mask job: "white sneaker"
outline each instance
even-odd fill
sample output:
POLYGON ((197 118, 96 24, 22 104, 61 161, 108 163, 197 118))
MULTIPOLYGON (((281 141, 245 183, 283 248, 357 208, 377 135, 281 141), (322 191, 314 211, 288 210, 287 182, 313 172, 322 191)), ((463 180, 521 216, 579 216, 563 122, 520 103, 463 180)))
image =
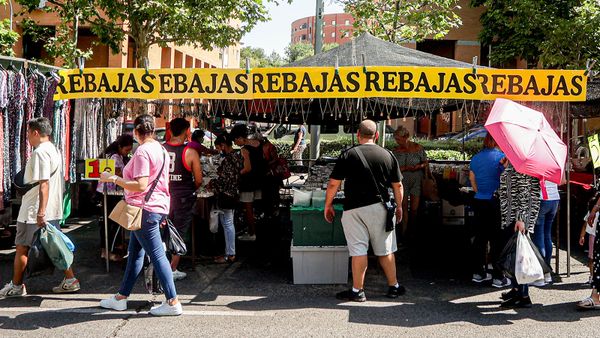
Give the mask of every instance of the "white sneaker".
POLYGON ((256 239, 256 235, 250 235, 247 233, 241 234, 243 235, 238 236, 238 240, 243 241, 255 241, 256 239))
POLYGON ((480 283, 492 280, 492 276, 490 273, 486 273, 485 276, 483 276, 479 274, 473 274, 472 279, 473 282, 480 283))
POLYGON ((507 278, 505 277, 501 279, 493 279, 492 283, 492 287, 493 286, 497 288, 502 288, 510 286, 511 284, 510 280, 507 278))
POLYGON ((546 284, 550 284, 553 283, 553 279, 552 278, 551 273, 546 273, 544 276, 544 280, 546 284))
POLYGON ((60 284, 58 287, 55 287, 51 290, 55 293, 71 293, 76 292, 80 290, 80 284, 78 280, 76 279, 69 281, 65 278, 60 284))
POLYGON ((159 306, 152 307, 149 313, 152 315, 157 316, 178 316, 182 314, 183 312, 181 303, 179 302, 175 305, 172 306, 167 303, 168 302, 164 302, 159 306))
POLYGON ((529 285, 538 287, 542 287, 546 285, 546 283, 544 279, 539 279, 541 280, 538 280, 529 284, 529 285))
POLYGON ((127 309, 127 299, 117 300, 115 295, 114 295, 107 299, 105 299, 100 301, 100 307, 107 309, 110 309, 118 311, 123 311, 127 309))
POLYGON ((27 295, 25 284, 23 284, 19 287, 20 286, 15 286, 12 281, 11 282, 6 284, 0 291, 0 297, 21 297, 27 295))
POLYGON ((176 268, 176 270, 172 272, 174 281, 181 280, 187 277, 187 274, 183 272, 179 271, 176 268))

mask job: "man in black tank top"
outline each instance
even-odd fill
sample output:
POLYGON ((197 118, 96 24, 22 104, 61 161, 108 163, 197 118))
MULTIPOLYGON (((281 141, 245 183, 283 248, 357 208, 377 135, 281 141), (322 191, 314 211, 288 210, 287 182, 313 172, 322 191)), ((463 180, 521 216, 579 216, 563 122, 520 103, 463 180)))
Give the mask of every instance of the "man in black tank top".
MULTIPOLYGON (((193 217, 192 213, 194 204, 196 200, 195 191, 202 183, 202 171, 199 154, 192 148, 187 146, 186 141, 189 135, 190 123, 183 118, 176 118, 169 123, 173 137, 163 145, 170 157, 169 175, 170 175, 169 187, 171 198, 171 202, 169 218, 180 234, 183 239, 192 223, 193 217)), ((178 265, 181 257, 173 254, 171 261, 171 265, 174 280, 179 280, 185 278, 186 274, 177 270, 178 265)))

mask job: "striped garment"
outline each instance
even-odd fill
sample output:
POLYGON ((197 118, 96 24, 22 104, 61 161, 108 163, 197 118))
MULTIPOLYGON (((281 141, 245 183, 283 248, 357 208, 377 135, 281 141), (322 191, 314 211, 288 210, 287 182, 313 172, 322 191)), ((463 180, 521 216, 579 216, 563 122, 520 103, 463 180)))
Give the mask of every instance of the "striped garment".
POLYGON ((539 198, 540 190, 540 181, 536 178, 526 175, 517 172, 512 165, 509 165, 500 176, 500 186, 499 191, 502 220, 501 218, 501 229, 514 226, 515 222, 519 220, 524 222, 526 227, 530 233, 534 232, 535 225, 540 209, 540 202, 539 198))

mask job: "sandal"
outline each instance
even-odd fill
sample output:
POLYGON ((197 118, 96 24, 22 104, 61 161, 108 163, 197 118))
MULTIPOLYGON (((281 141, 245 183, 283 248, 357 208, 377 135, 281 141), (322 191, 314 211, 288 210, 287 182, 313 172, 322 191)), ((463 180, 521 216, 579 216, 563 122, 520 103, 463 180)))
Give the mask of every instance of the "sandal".
POLYGON ((592 297, 588 297, 577 303, 577 307, 580 309, 589 310, 600 310, 600 303, 596 303, 592 297))

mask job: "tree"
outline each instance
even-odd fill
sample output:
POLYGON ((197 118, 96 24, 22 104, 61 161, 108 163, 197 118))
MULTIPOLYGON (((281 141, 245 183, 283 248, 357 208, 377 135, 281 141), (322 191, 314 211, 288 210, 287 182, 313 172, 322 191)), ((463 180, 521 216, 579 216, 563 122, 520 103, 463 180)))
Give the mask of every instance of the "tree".
POLYGON ((598 47, 600 43, 597 30, 599 22, 598 14, 599 8, 597 0, 472 0, 472 6, 484 6, 486 10, 481 18, 483 28, 479 38, 483 44, 492 46, 491 58, 494 63, 500 65, 505 64, 519 58, 526 60, 529 67, 570 67, 581 68, 589 57, 598 57, 598 47))
POLYGON ((392 43, 398 43, 410 40, 420 41, 426 38, 438 39, 443 37, 453 28, 459 27, 462 23, 460 17, 454 12, 461 7, 457 6, 458 0, 380 0, 376 1, 370 0, 337 0, 345 6, 345 12, 352 14, 355 20, 354 25, 354 35, 366 32, 392 43))
MULTIPOLYGON (((285 51, 287 60, 289 63, 301 60, 307 57, 314 55, 314 48, 312 44, 306 43, 299 43, 295 44, 291 44, 287 46, 285 51)), ((321 52, 325 52, 340 46, 336 43, 332 43, 328 44, 324 44, 321 52)))
POLYGON ((563 19, 558 21, 555 28, 540 46, 541 53, 540 60, 545 68, 580 69, 584 69, 586 65, 587 60, 591 59, 600 60, 600 2, 592 0, 585 0, 582 4, 574 9, 574 17, 571 19, 563 19))
MULTIPOLYGON (((12 30, 11 23, 11 19, 0 20, 0 54, 4 55, 13 56, 14 54, 13 48, 14 44, 18 41, 18 34, 12 30)), ((7 0, 0 0, 0 5, 4 6, 7 4, 7 0)))
POLYGON ((276 67, 282 66, 285 63, 283 59, 278 53, 274 51, 268 56, 267 56, 263 48, 245 47, 241 49, 240 56, 240 68, 246 68, 246 59, 250 59, 250 67, 253 68, 276 67))
POLYGON ((291 63, 305 58, 314 55, 314 49, 312 45, 308 43, 297 43, 295 44, 291 44, 287 46, 285 52, 288 63, 291 63))
MULTIPOLYGON (((210 50, 214 47, 226 47, 235 44, 259 22, 268 20, 265 2, 278 2, 274 0, 221 0, 217 2, 212 0, 99 0, 48 0, 46 10, 56 12, 61 18, 63 22, 68 24, 78 21, 89 26, 93 33, 99 37, 100 43, 108 45, 114 53, 121 52, 121 43, 127 35, 135 42, 136 52, 135 57, 140 67, 143 63, 143 59, 148 56, 149 48, 154 45, 165 47, 169 43, 199 47, 210 50)), ((40 0, 16 0, 30 11, 36 10, 40 0)))

